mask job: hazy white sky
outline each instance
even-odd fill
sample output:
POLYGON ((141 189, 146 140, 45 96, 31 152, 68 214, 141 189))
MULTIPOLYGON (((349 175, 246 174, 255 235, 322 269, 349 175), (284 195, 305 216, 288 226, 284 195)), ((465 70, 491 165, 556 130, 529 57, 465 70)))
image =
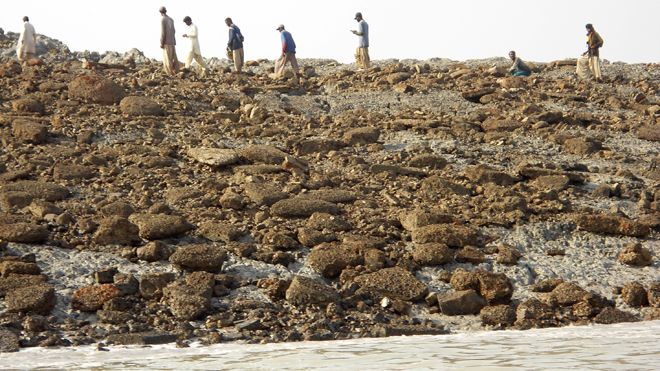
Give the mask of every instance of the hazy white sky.
POLYGON ((657 19, 660 8, 660 0, 467 0, 403 1, 381 0, 287 0, 215 1, 119 0, 100 2, 72 0, 34 0, 30 1, 3 1, 0 24, 5 31, 21 31, 23 15, 28 15, 37 32, 58 39, 75 51, 127 51, 134 47, 144 52, 146 56, 162 60, 159 46, 160 22, 159 6, 164 5, 175 22, 177 33, 177 53, 182 60, 189 42, 180 36, 187 31, 182 18, 188 14, 199 28, 202 55, 223 58, 228 29, 222 20, 229 15, 240 28, 245 38, 245 60, 264 58, 276 59, 281 49, 279 34, 274 28, 282 22, 292 34, 297 45, 298 58, 330 58, 345 63, 352 62, 358 38, 349 31, 356 28, 355 12, 361 11, 370 27, 370 52, 372 59, 407 58, 423 59, 441 57, 457 60, 506 56, 513 48, 523 60, 545 62, 577 56, 585 50, 585 23, 592 23, 605 41, 600 58, 631 63, 660 61, 660 49, 656 40, 660 33, 660 23, 657 19))

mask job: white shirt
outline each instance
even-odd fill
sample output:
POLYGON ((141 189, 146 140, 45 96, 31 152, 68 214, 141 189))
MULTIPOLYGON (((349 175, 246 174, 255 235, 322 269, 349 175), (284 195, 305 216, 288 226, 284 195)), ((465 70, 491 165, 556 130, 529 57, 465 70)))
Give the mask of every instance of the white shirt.
POLYGON ((195 53, 196 54, 201 55, 201 52, 198 37, 198 30, 196 25, 192 24, 191 24, 188 29, 187 36, 190 40, 191 44, 190 49, 190 51, 195 53))
POLYGON ((18 48, 21 53, 36 53, 36 34, 34 28, 28 21, 24 22, 24 27, 23 31, 20 36, 18 43, 18 48))

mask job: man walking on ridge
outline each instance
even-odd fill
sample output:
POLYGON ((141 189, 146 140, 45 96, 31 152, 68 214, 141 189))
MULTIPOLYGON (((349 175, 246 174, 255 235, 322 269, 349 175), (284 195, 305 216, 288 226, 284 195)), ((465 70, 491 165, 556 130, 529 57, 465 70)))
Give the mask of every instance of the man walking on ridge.
POLYGON ((359 25, 358 30, 351 30, 352 33, 359 36, 359 45, 356 51, 355 56, 357 65, 361 69, 366 69, 370 68, 370 60, 368 48, 369 46, 369 31, 368 24, 364 20, 360 11, 355 15, 355 19, 359 25))
POLYGON ((167 15, 166 7, 162 6, 158 9, 162 16, 161 25, 161 31, 160 46, 163 51, 163 65, 165 72, 169 75, 176 75, 179 71, 179 64, 175 48, 176 43, 175 38, 175 28, 173 19, 167 15))
POLYGON ((17 56, 20 61, 27 61, 35 58, 36 51, 36 35, 34 27, 29 23, 29 18, 26 16, 23 17, 24 26, 17 44, 17 56))
POLYGON ((531 70, 520 58, 516 56, 516 51, 510 51, 509 56, 514 62, 512 66, 509 70, 510 73, 515 76, 531 76, 531 70))
POLYGON ((275 67, 275 74, 282 74, 283 71, 287 62, 290 62, 292 68, 295 73, 299 73, 299 68, 295 54, 296 52, 296 46, 294 41, 290 32, 286 31, 284 25, 280 24, 276 30, 280 31, 281 35, 282 49, 282 53, 276 62, 275 67))
POLYGON ((589 69, 591 73, 594 77, 597 83, 601 82, 601 77, 599 55, 599 48, 602 47, 604 41, 600 35, 596 32, 592 24, 586 24, 587 34, 587 44, 588 50, 582 56, 588 56, 589 69))
POLYGON ((193 24, 191 18, 187 15, 183 20, 186 25, 189 26, 188 33, 181 35, 185 38, 189 38, 191 45, 190 49, 187 55, 185 62, 185 68, 190 68, 193 59, 206 71, 208 67, 203 58, 201 52, 198 37, 198 30, 197 26, 193 24))
POLYGON ((238 74, 242 73, 241 72, 244 61, 244 57, 243 44, 244 39, 239 28, 233 23, 232 19, 228 17, 225 20, 226 25, 229 27, 229 37, 227 47, 227 57, 234 62, 235 67, 238 74))

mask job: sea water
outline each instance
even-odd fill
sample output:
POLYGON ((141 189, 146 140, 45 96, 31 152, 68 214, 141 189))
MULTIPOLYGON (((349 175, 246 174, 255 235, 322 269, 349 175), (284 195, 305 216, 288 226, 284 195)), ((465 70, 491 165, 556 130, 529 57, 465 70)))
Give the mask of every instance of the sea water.
POLYGON ((177 348, 172 345, 142 347, 132 346, 114 346, 100 352, 96 347, 60 348, 28 348, 16 353, 0 353, 0 369, 16 370, 227 370, 231 369, 252 370, 494 370, 660 370, 660 321, 609 325, 580 326, 522 331, 471 332, 434 336, 417 336, 337 341, 287 343, 252 345, 231 343, 203 346, 194 343, 188 348, 177 348))

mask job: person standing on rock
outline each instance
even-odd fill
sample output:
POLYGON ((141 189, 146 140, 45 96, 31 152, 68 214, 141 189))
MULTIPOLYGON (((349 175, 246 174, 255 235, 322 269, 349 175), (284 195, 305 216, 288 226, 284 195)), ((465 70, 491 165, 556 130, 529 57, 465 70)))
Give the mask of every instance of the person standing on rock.
POLYGON ((275 74, 282 74, 283 71, 287 62, 290 62, 292 68, 295 73, 299 73, 299 68, 295 54, 296 52, 296 46, 294 41, 290 32, 286 31, 284 25, 280 24, 277 29, 281 34, 282 49, 282 53, 276 62, 275 67, 275 74))
POLYGON ((198 30, 197 26, 193 24, 191 18, 187 15, 183 20, 186 25, 189 26, 188 33, 181 35, 185 38, 187 38, 191 41, 191 46, 186 58, 185 63, 185 68, 190 68, 193 59, 206 71, 208 67, 202 56, 198 38, 198 30))
POLYGON ((600 35, 596 32, 592 24, 586 24, 587 34, 587 44, 588 50, 582 56, 588 56, 589 68, 590 72, 594 77, 596 82, 601 82, 601 77, 599 55, 599 48, 602 47, 604 41, 600 35))
POLYGON ((228 17, 224 20, 229 29, 229 37, 227 47, 227 56, 232 62, 233 60, 236 70, 240 75, 244 61, 244 57, 243 44, 244 39, 239 28, 233 23, 232 19, 228 17))
POLYGON ((162 16, 161 25, 161 31, 160 46, 163 51, 163 65, 165 72, 169 75, 176 75, 179 71, 179 64, 175 48, 176 43, 175 38, 175 28, 173 19, 167 15, 166 7, 162 6, 158 9, 162 16))
POLYGON ((351 30, 352 33, 359 36, 359 45, 356 51, 355 56, 357 65, 361 69, 366 69, 370 68, 370 58, 368 49, 369 47, 369 26, 363 18, 361 12, 355 14, 355 19, 359 24, 358 30, 351 30))
POLYGON ((24 26, 17 44, 17 56, 20 61, 27 61, 35 58, 36 51, 36 33, 34 27, 29 22, 29 18, 26 16, 23 17, 24 26))
POLYGON ((509 56, 514 62, 512 66, 509 70, 509 74, 510 73, 515 76, 531 76, 531 69, 525 64, 523 60, 516 56, 516 51, 510 51, 509 56))

